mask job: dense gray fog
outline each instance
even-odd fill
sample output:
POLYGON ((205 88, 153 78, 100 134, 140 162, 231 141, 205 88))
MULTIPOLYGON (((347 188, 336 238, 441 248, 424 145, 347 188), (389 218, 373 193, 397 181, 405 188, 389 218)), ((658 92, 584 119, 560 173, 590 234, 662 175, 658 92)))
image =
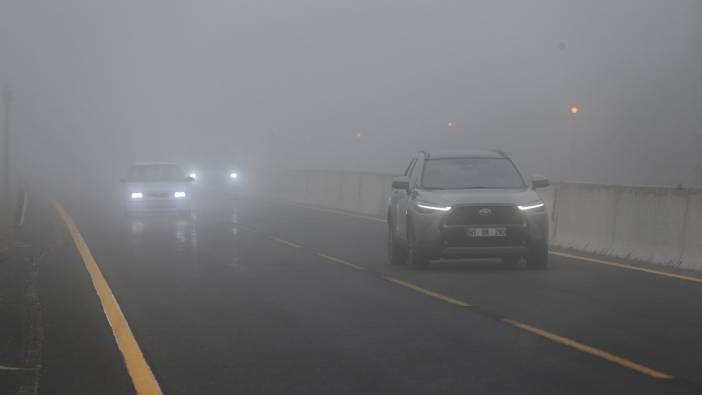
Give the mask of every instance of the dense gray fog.
POLYGON ((12 92, 10 115, 12 165, 25 178, 63 180, 104 178, 111 181, 135 161, 169 160, 193 167, 214 163, 224 166, 349 169, 396 173, 402 170, 412 153, 421 149, 460 148, 503 148, 529 173, 541 173, 553 179, 628 184, 702 184, 702 2, 696 0, 562 1, 381 1, 377 0, 323 1, 43 0, 0 0, 0 83, 12 92))

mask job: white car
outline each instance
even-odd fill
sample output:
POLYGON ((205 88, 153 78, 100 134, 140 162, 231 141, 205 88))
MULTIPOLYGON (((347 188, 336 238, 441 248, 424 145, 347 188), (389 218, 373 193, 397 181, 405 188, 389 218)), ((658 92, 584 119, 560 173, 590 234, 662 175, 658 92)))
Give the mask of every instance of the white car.
POLYGON ((131 214, 149 212, 172 212, 184 214, 189 214, 191 210, 191 189, 189 183, 195 179, 186 175, 178 165, 173 163, 157 162, 153 163, 142 163, 133 165, 129 170, 126 178, 121 180, 125 185, 126 213, 131 214))

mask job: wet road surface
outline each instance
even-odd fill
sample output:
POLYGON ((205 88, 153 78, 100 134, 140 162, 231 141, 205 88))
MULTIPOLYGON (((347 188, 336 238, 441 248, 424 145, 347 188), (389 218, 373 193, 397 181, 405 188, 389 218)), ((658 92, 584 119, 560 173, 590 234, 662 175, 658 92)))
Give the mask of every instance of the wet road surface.
MULTIPOLYGON (((478 394, 613 393, 661 394, 699 393, 702 380, 702 315, 698 314, 702 285, 554 256, 547 271, 530 271, 490 261, 437 263, 420 273, 385 263, 385 224, 378 220, 279 203, 223 198, 199 203, 191 217, 153 216, 127 219, 113 201, 64 202, 112 290, 156 379, 165 394, 381 394, 474 393, 478 394), (641 368, 675 376, 671 379, 653 378, 641 368), (578 345, 591 346, 595 351, 583 351, 578 345)), ((133 386, 84 264, 56 214, 46 202, 38 202, 32 215, 34 226, 54 227, 57 241, 41 268, 41 297, 44 305, 45 347, 39 394, 133 394, 133 386)))

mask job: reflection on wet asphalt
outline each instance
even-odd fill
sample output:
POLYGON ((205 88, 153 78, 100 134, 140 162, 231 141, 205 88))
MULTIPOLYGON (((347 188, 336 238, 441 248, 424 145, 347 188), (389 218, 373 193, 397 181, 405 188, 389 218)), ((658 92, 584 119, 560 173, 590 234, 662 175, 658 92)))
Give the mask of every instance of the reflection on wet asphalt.
MULTIPOLYGON (((197 249, 197 234, 196 217, 186 219, 180 218, 156 217, 143 217, 141 218, 132 218, 128 219, 129 222, 131 246, 136 250, 150 248, 154 243, 176 241, 173 245, 176 252, 181 255, 191 252, 197 249)), ((159 247, 163 247, 162 243, 159 247)))
MULTIPOLYGON (((228 218, 226 222, 229 232, 234 238, 229 244, 236 247, 237 238, 240 234, 238 223, 238 208, 232 201, 226 204, 220 204, 221 211, 200 215, 194 212, 188 216, 178 216, 166 214, 148 214, 135 217, 128 217, 124 219, 126 228, 128 232, 129 247, 133 255, 140 257, 157 254, 161 256, 165 254, 171 255, 176 262, 183 262, 195 265, 207 264, 206 253, 198 248, 199 233, 208 231, 207 226, 211 227, 213 223, 221 224, 221 218, 228 218)), ((232 254, 232 264, 236 265, 239 259, 238 254, 232 254)))

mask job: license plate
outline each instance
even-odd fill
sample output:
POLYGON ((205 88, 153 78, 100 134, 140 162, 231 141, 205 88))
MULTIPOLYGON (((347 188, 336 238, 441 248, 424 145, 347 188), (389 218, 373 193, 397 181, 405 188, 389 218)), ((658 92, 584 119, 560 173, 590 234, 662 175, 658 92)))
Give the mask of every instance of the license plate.
POLYGON ((467 228, 467 235, 470 237, 502 237, 506 236, 506 228, 467 228))

